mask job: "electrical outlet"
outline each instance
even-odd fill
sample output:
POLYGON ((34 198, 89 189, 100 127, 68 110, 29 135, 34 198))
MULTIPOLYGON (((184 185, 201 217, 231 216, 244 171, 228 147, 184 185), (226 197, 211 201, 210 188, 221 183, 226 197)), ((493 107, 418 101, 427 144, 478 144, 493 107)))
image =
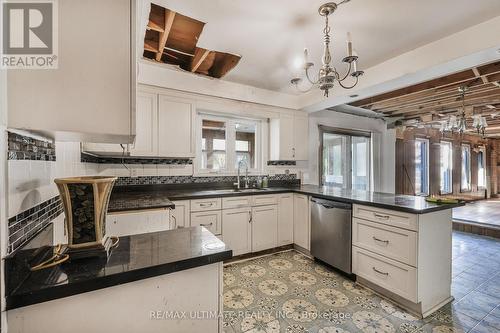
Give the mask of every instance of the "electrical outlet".
POLYGON ((130 171, 130 177, 135 178, 139 177, 138 176, 138 170, 135 168, 131 168, 130 171))

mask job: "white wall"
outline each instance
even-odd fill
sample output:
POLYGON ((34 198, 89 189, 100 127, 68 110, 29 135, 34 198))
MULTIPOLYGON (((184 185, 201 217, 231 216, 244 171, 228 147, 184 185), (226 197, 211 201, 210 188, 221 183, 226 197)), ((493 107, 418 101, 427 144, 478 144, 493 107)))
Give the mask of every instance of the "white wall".
POLYGON ((330 111, 321 111, 310 114, 309 121, 309 165, 307 174, 304 175, 304 182, 310 184, 319 184, 319 148, 320 142, 318 125, 323 125, 333 127, 349 129, 355 129, 379 133, 374 140, 373 145, 377 147, 380 153, 374 154, 373 167, 374 171, 373 174, 374 190, 380 192, 387 192, 394 193, 395 189, 395 130, 387 130, 385 121, 356 116, 330 111))

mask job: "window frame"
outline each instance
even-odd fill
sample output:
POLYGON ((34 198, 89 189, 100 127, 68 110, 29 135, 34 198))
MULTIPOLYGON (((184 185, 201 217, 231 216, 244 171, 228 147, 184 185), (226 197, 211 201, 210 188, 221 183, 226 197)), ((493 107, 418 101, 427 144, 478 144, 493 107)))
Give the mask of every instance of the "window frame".
POLYGON ((472 149, 470 144, 466 143, 462 143, 461 146, 460 155, 461 159, 460 178, 460 191, 463 193, 472 191, 472 165, 471 167, 472 159, 472 149), (464 154, 464 150, 465 148, 468 152, 468 169, 467 171, 469 183, 468 182, 468 187, 464 187, 463 180, 464 167, 465 167, 463 156, 464 154))
POLYGON ((478 190, 483 190, 487 189, 487 167, 486 150, 484 147, 480 147, 479 149, 478 158, 477 163, 478 161, 477 173, 477 177, 478 181, 477 182, 478 190), (481 155, 482 157, 482 163, 484 171, 484 176, 481 178, 483 178, 484 186, 480 186, 479 183, 479 178, 480 180, 479 173, 479 169, 480 171, 479 164, 479 159, 481 155))
POLYGON ((440 164, 440 173, 439 171, 440 177, 440 193, 441 195, 452 194, 453 192, 453 172, 454 166, 453 159, 453 141, 441 140, 440 143, 440 160, 439 158, 440 164), (446 192, 441 188, 441 184, 442 178, 441 180, 442 175, 441 164, 442 164, 441 157, 441 152, 443 144, 451 145, 450 146, 450 152, 449 161, 451 166, 450 171, 450 180, 449 178, 450 191, 446 191, 446 192))
POLYGON ((232 176, 237 174, 237 170, 235 163, 237 154, 236 149, 236 123, 244 123, 256 126, 255 139, 255 167, 248 169, 249 174, 262 174, 263 149, 262 144, 263 140, 262 135, 262 129, 263 125, 261 119, 256 119, 209 113, 207 112, 197 112, 196 117, 196 155, 194 159, 194 176, 207 176, 211 175, 226 176, 232 176), (218 170, 205 169, 201 167, 202 159, 202 128, 203 120, 208 120, 225 122, 226 126, 226 168, 218 170))
MULTIPOLYGON (((430 151, 430 143, 429 139, 425 138, 421 138, 417 137, 416 139, 415 137, 415 152, 416 150, 416 144, 417 142, 421 142, 425 143, 425 148, 426 146, 425 153, 425 180, 426 178, 425 187, 425 191, 421 191, 420 193, 417 193, 415 189, 415 195, 420 196, 428 196, 430 192, 430 171, 429 173, 430 165, 429 157, 430 151)), ((416 182, 416 162, 415 164, 415 184, 416 182)), ((415 158, 416 160, 416 155, 415 158)))

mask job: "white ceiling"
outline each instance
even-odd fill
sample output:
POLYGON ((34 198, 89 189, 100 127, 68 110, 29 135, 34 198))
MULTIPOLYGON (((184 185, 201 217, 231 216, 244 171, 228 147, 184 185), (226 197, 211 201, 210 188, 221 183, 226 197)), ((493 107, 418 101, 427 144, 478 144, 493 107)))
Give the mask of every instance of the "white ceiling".
MULTIPOLYGON (((206 22, 198 46, 210 49, 238 54, 242 56, 240 64, 222 79, 275 91, 294 92, 289 83, 296 70, 297 59, 301 59, 304 46, 309 49, 310 59, 319 67, 322 51, 322 32, 324 21, 317 13, 317 8, 326 1, 310 0, 212 0, 208 1, 192 0, 152 0, 154 2, 183 14, 206 22)), ((492 18, 500 15, 500 0, 353 0, 339 7, 330 20, 333 34, 332 51, 338 69, 342 72, 344 64, 338 61, 346 55, 346 31, 352 32, 354 46, 360 57, 360 68, 367 68, 406 52, 492 18)))

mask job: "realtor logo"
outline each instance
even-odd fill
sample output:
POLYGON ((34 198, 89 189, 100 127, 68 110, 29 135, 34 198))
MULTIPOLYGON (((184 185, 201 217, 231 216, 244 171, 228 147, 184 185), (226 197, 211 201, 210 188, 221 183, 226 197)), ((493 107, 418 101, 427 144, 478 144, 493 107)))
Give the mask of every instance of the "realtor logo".
POLYGON ((12 69, 57 69, 57 0, 45 0, 41 1, 33 0, 12 0, 2 4, 2 42, 1 67, 12 69))

